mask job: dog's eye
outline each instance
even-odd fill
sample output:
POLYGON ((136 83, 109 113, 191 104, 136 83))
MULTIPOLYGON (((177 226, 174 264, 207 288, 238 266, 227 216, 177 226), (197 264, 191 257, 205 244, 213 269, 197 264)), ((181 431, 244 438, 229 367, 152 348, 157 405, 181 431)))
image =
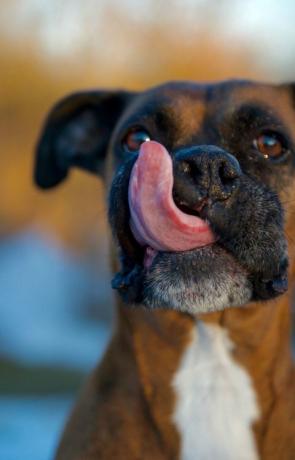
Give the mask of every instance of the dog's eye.
POLYGON ((139 150, 141 144, 147 141, 151 140, 151 138, 147 131, 142 128, 132 128, 126 135, 123 140, 122 144, 124 149, 129 152, 135 152, 139 150))
POLYGON ((264 158, 269 159, 267 158, 275 159, 280 157, 286 152, 287 148, 286 143, 283 137, 278 133, 271 131, 266 131, 258 136, 253 143, 254 147, 262 154, 264 158))

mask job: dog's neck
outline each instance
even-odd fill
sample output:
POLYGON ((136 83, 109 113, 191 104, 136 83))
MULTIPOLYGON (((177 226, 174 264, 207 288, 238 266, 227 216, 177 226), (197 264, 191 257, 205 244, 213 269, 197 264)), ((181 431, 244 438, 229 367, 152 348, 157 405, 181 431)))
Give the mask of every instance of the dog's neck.
POLYGON ((171 422, 171 416, 175 402, 175 395, 171 385, 184 353, 192 339, 192 332, 198 321, 216 325, 225 329, 234 346, 232 353, 233 359, 246 370, 250 377, 257 397, 260 416, 254 428, 258 446, 261 442, 266 429, 266 422, 269 418, 273 406, 283 393, 292 372, 292 365, 290 341, 290 313, 288 296, 283 296, 279 300, 269 302, 265 304, 252 304, 247 307, 229 309, 222 312, 203 315, 196 318, 189 315, 173 311, 153 311, 142 309, 129 309, 123 306, 119 307, 119 332, 133 355, 146 406, 164 445, 173 454, 179 448, 179 440, 176 431, 171 422))
POLYGON ((216 322, 228 331, 229 336, 234 344, 233 357, 249 373, 256 393, 260 415, 255 427, 255 433, 259 444, 265 432, 265 421, 269 419, 273 406, 283 393, 288 383, 293 367, 291 353, 290 315, 289 300, 287 296, 275 301, 271 301, 265 304, 253 304, 246 308, 229 309, 219 314, 203 316, 202 320, 216 322))

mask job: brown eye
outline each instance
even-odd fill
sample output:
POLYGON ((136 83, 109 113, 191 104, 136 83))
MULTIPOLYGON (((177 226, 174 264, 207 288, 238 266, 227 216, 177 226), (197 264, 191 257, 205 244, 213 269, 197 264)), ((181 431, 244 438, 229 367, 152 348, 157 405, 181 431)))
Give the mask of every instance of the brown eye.
POLYGON ((286 144, 283 137, 277 133, 270 131, 262 134, 257 137, 254 141, 254 147, 262 154, 264 158, 271 158, 275 159, 281 157, 286 151, 286 144))
POLYGON ((126 135, 123 140, 123 148, 128 151, 130 152, 134 152, 138 151, 142 143, 151 140, 150 136, 147 131, 142 128, 132 128, 126 135))

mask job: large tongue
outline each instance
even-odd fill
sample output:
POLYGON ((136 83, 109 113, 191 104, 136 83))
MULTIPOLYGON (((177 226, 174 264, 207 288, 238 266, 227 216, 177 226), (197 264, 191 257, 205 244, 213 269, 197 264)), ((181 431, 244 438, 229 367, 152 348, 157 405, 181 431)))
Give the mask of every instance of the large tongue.
POLYGON ((199 217, 186 214, 175 205, 172 195, 173 179, 172 159, 163 145, 154 141, 143 142, 140 149, 139 156, 132 169, 129 186, 129 204, 131 217, 130 222, 131 229, 137 241, 143 246, 147 246, 160 251, 183 251, 204 246, 214 242, 215 238, 208 224, 199 217))

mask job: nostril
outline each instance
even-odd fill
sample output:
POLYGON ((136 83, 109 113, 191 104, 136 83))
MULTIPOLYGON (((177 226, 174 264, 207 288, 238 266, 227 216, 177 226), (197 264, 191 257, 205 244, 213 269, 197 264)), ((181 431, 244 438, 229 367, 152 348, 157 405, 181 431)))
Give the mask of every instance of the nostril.
POLYGON ((233 169, 228 168, 226 164, 224 164, 220 166, 218 173, 221 180, 222 184, 226 185, 230 185, 238 176, 237 175, 234 171, 233 169))
POLYGON ((187 162, 182 162, 181 164, 181 168, 182 172, 186 174, 190 174, 191 172, 191 167, 189 163, 187 162))
POLYGON ((219 165, 218 174, 221 182, 223 186, 232 186, 236 181, 240 175, 241 173, 239 166, 231 163, 231 162, 225 160, 219 165))
POLYGON ((182 172, 188 176, 196 178, 200 176, 202 172, 199 164, 195 161, 182 161, 181 164, 181 168, 182 172))

